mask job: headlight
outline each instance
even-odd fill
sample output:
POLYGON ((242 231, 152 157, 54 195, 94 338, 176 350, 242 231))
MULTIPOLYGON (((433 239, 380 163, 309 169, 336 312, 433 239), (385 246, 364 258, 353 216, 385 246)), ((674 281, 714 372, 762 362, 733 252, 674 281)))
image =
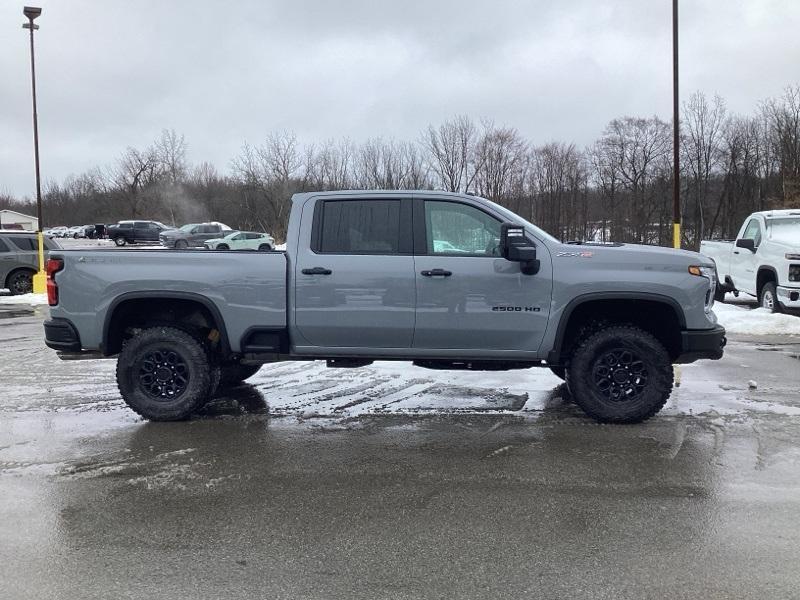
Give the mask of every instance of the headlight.
POLYGON ((793 264, 789 266, 789 276, 788 274, 789 281, 796 282, 800 282, 800 264, 793 264))
POLYGON ((705 308, 706 312, 710 311, 713 305, 717 282, 717 275, 715 267, 699 266, 693 266, 688 267, 689 273, 695 276, 704 277, 708 279, 709 283, 709 288, 706 293, 705 302, 705 308))

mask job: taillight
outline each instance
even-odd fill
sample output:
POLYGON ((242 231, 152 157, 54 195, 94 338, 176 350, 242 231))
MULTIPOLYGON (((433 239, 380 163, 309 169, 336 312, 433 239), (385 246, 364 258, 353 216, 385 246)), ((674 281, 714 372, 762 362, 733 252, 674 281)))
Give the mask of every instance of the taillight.
POLYGON ((45 268, 47 277, 46 285, 48 302, 49 306, 54 306, 58 304, 58 287, 55 278, 55 274, 64 268, 64 264, 63 259, 57 258, 52 258, 47 260, 45 268))

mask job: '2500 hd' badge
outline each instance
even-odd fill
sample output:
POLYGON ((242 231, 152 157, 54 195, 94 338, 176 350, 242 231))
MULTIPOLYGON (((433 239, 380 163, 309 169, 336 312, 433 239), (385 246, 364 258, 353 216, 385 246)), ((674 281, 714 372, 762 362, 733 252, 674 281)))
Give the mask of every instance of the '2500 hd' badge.
POLYGON ((542 308, 531 306, 493 306, 492 309, 493 312, 540 312, 542 308))

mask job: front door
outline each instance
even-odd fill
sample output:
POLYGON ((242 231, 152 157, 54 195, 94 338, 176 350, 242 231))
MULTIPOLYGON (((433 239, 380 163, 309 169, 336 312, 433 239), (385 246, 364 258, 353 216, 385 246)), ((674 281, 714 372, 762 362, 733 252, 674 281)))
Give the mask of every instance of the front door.
POLYGON ((295 296, 295 323, 298 332, 310 346, 332 348, 410 348, 414 330, 415 291, 411 233, 411 199, 362 199, 322 199, 307 203, 303 210, 302 220, 313 219, 310 245, 301 243, 294 266, 295 296))
POLYGON ((416 240, 415 272, 417 296, 417 315, 413 348, 424 349, 456 349, 537 352, 543 338, 548 319, 552 285, 549 258, 539 243, 542 267, 537 275, 521 274, 519 263, 508 261, 499 256, 500 220, 477 206, 455 200, 417 200, 414 205, 415 234, 424 229, 424 240, 416 240))
POLYGON ((748 249, 744 248, 734 247, 730 265, 731 277, 737 290, 756 295, 756 291, 758 258, 757 253, 762 237, 761 227, 759 221, 753 217, 748 223, 742 236, 743 239, 749 239, 753 240, 757 252, 752 252, 748 249))

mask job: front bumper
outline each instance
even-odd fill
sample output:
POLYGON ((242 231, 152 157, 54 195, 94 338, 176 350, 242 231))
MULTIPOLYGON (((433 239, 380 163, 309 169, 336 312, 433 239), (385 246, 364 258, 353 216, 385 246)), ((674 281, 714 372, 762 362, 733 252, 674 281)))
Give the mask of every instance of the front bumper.
POLYGON ((722 358, 725 346, 727 341, 725 336, 726 332, 723 326, 716 326, 715 328, 704 330, 689 330, 681 332, 682 338, 682 349, 681 353, 674 362, 677 364, 684 364, 694 362, 701 359, 706 359, 717 360, 722 358))
POLYGON ((776 287, 777 299, 782 306, 787 309, 800 309, 800 288, 791 288, 783 286, 776 287))
POLYGON ((176 239, 160 238, 159 239, 159 244, 167 248, 171 248, 175 247, 176 239))
POLYGON ((45 342, 48 347, 59 351, 78 352, 82 351, 79 335, 75 327, 69 320, 61 318, 55 318, 44 322, 45 342))

